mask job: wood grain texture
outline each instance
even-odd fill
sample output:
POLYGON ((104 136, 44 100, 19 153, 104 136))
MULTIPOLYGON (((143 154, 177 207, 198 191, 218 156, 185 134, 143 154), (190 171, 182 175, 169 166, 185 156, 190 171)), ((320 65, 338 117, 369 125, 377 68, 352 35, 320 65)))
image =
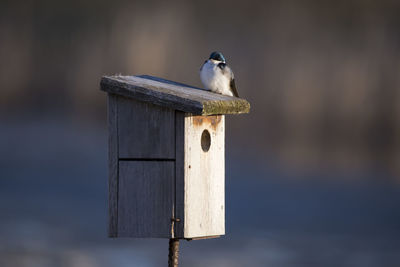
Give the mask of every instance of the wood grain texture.
POLYGON ((171 219, 173 215, 174 181, 175 166, 174 162, 166 161, 119 161, 119 189, 118 212, 118 237, 138 237, 171 238, 171 219))
POLYGON ((250 110, 250 104, 246 100, 234 97, 217 94, 206 90, 159 78, 150 76, 104 76, 101 80, 101 89, 107 92, 116 94, 142 101, 197 115, 235 114, 242 113, 248 113, 250 110))
POLYGON ((109 159, 108 163, 109 171, 109 177, 108 184, 109 190, 108 213, 109 213, 108 232, 109 237, 117 237, 118 211, 118 135, 117 128, 118 130, 117 122, 118 124, 117 114, 117 100, 118 96, 112 94, 108 94, 108 115, 109 153, 109 159))
POLYGON ((184 171, 185 175, 184 216, 184 238, 211 237, 225 234, 225 157, 224 153, 225 139, 225 119, 223 115, 217 116, 191 116, 187 115, 185 118, 184 171), (203 151, 201 144, 201 137, 205 129, 209 132, 211 139, 211 144, 207 152, 203 151))
POLYGON ((175 110, 123 97, 118 97, 118 132, 119 158, 147 158, 174 159, 175 155, 175 110))
POLYGON ((185 141, 184 143, 185 126, 184 128, 185 118, 185 113, 176 110, 175 122, 176 130, 175 128, 176 138, 175 145, 176 143, 175 158, 175 169, 176 167, 175 176, 175 186, 176 190, 175 201, 175 217, 181 221, 175 223, 175 238, 184 238, 184 232, 185 216, 184 212, 185 190, 184 162, 185 158, 184 150, 185 141))

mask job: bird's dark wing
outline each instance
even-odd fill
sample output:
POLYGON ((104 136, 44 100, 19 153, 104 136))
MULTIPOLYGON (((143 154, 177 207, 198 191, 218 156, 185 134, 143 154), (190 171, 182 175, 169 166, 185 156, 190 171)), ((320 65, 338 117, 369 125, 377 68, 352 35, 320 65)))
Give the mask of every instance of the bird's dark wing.
POLYGON ((234 77, 230 82, 230 88, 232 92, 235 97, 239 97, 236 87, 234 77))
POLYGON ((226 63, 219 63, 218 66, 221 70, 223 75, 228 76, 228 77, 230 80, 230 88, 232 92, 235 97, 239 97, 236 87, 234 77, 233 71, 231 69, 226 63))

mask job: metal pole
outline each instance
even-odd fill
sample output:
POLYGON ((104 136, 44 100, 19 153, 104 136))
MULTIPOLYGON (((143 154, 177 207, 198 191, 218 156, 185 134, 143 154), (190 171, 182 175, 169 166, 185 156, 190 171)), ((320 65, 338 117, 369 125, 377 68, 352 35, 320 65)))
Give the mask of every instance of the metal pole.
POLYGON ((179 248, 179 239, 174 238, 170 238, 172 239, 169 239, 169 248, 168 263, 168 267, 178 267, 179 248))

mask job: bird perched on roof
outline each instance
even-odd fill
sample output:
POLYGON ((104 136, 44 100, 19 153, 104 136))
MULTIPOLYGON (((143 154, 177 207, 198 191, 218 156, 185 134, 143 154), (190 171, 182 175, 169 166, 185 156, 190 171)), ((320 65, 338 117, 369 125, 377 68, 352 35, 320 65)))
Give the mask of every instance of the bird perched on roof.
POLYGON ((225 95, 239 97, 235 84, 234 75, 231 69, 226 63, 224 56, 219 52, 212 52, 208 60, 205 61, 200 70, 200 77, 202 82, 205 87, 213 92, 225 95))

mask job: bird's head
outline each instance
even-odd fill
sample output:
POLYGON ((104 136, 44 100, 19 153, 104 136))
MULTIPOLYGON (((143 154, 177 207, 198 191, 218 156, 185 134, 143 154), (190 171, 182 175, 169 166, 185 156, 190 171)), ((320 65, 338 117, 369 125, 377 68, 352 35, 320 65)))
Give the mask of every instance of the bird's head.
POLYGON ((209 58, 211 60, 213 60, 225 63, 226 62, 224 57, 221 52, 220 52, 214 51, 216 52, 212 52, 209 58))

